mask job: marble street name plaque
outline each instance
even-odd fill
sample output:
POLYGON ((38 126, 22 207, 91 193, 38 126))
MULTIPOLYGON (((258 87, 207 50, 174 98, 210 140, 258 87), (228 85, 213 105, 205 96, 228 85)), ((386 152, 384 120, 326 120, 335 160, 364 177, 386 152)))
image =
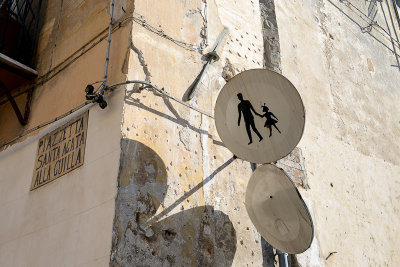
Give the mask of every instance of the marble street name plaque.
POLYGON ((36 159, 33 174, 31 186, 31 191, 58 178, 71 171, 83 165, 85 151, 87 132, 88 112, 85 113, 62 126, 43 137, 39 141, 36 159))

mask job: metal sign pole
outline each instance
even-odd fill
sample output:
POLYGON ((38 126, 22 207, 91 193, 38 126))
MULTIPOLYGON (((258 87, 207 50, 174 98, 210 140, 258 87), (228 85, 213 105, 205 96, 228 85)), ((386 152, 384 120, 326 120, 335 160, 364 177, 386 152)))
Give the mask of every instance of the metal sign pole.
POLYGON ((289 267, 288 260, 288 254, 282 252, 277 249, 276 248, 276 252, 278 256, 279 266, 282 267, 289 267))
MULTIPOLYGON (((278 255, 278 259, 279 267, 289 267, 288 258, 288 256, 289 254, 279 251, 281 250, 275 249, 276 251, 276 255, 278 255)), ((254 172, 256 170, 257 166, 257 164, 255 163, 250 163, 252 171, 254 172)))

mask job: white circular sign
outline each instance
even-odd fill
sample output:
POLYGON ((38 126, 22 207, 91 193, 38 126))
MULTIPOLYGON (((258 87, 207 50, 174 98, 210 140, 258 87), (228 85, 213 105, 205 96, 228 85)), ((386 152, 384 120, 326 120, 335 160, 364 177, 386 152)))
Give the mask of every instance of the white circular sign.
POLYGON ((280 74, 269 70, 261 69, 254 69, 240 73, 232 78, 222 89, 217 99, 214 112, 217 131, 222 141, 228 149, 232 151, 235 156, 253 163, 266 163, 275 162, 289 154, 296 146, 300 140, 303 133, 305 121, 305 110, 300 95, 290 81, 280 74))
POLYGON ((294 254, 302 253, 310 247, 313 237, 313 225, 311 217, 306 205, 297 189, 292 181, 282 170, 275 166, 270 164, 259 166, 249 180, 246 192, 245 203, 246 209, 250 218, 258 232, 265 238, 265 240, 275 248, 287 253, 294 254))

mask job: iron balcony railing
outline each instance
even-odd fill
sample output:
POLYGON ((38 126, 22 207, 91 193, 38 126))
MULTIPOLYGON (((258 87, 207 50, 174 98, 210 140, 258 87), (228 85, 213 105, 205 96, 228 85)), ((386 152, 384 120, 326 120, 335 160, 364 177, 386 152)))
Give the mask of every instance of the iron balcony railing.
POLYGON ((32 67, 33 62, 34 52, 36 45, 38 33, 41 6, 42 4, 42 0, 0 0, 0 53, 1 53, 27 66, 32 67))

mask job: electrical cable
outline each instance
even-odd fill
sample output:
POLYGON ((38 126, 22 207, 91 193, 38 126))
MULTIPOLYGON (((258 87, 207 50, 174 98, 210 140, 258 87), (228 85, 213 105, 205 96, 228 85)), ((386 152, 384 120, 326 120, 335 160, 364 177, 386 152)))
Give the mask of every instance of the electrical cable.
MULTIPOLYGON (((169 40, 181 47, 187 50, 192 51, 196 51, 201 53, 208 44, 205 42, 203 46, 198 47, 194 45, 183 42, 175 39, 166 34, 162 29, 158 30, 154 27, 146 23, 146 21, 141 14, 137 14, 137 16, 133 16, 122 18, 121 17, 121 21, 117 21, 114 25, 115 25, 112 29, 111 33, 113 33, 117 30, 121 28, 124 24, 132 20, 133 21, 142 26, 148 30, 159 35, 164 38, 169 40)), ((74 62, 80 57, 90 50, 102 41, 106 39, 110 35, 106 34, 96 41, 88 48, 82 51, 79 55, 74 58, 59 70, 55 73, 43 81, 42 81, 36 85, 40 85, 48 81, 74 62)), ((108 29, 104 29, 99 35, 100 35, 108 29)), ((49 72, 42 76, 43 77, 49 74, 49 72)))
MULTIPOLYGON (((397 64, 398 67, 399 65, 399 60, 395 45, 392 38, 392 40, 391 41, 393 49, 393 52, 395 56, 397 64)), ((388 4, 387 0, 386 1, 387 7, 389 12, 389 16, 392 23, 392 26, 395 34, 398 40, 398 37, 396 31, 394 27, 394 24, 392 19, 392 15, 390 11, 390 8, 388 4)), ((382 3, 380 3, 381 8, 384 16, 385 20, 389 33, 390 34, 391 34, 390 27, 386 18, 386 15, 383 8, 382 3)), ((400 69, 398 69, 399 70, 400 72, 400 69)))
POLYGON ((0 148, 1 149, 6 146, 7 146, 17 140, 28 134, 33 132, 50 124, 57 121, 62 119, 71 114, 90 104, 95 104, 91 101, 87 101, 82 104, 61 115, 49 121, 43 123, 35 127, 30 129, 15 137, 9 141, 1 145, 0 148))
POLYGON ((101 80, 97 81, 89 84, 92 85, 99 83, 102 83, 106 80, 101 80))
MULTIPOLYGON (((99 33, 98 35, 83 46, 74 53, 75 54, 80 53, 72 59, 73 54, 68 58, 72 58, 69 62, 62 66, 61 67, 62 63, 53 68, 53 70, 49 71, 45 74, 38 78, 38 81, 25 90, 24 90, 13 96, 14 98, 19 96, 27 92, 37 86, 42 85, 53 78, 60 73, 85 54, 109 36, 108 34, 101 35, 109 29, 109 25, 108 27, 99 33), (101 36, 99 39, 95 40, 97 36, 101 36), (90 46, 85 49, 85 45, 86 46, 90 44, 90 46), (61 69, 56 70, 59 66, 61 69)), ((118 30, 128 22, 133 21, 150 31, 157 34, 162 37, 169 40, 179 46, 187 50, 192 51, 196 51, 202 53, 204 49, 208 46, 207 40, 207 36, 205 36, 205 41, 199 46, 187 43, 177 40, 170 36, 166 34, 162 29, 158 30, 154 27, 148 24, 142 15, 136 13, 136 16, 125 17, 120 19, 120 21, 115 22, 111 32, 113 33, 118 30)), ((0 101, 0 105, 7 103, 9 101, 5 100, 1 102, 0 101)), ((67 59, 63 62, 65 62, 69 59, 67 59)))
POLYGON ((140 84, 145 85, 150 88, 157 92, 187 107, 196 111, 213 119, 215 118, 210 114, 198 108, 179 99, 173 96, 167 92, 162 88, 162 89, 159 88, 155 85, 150 82, 143 81, 137 80, 129 80, 127 81, 113 84, 107 87, 106 89, 110 89, 123 85, 135 83, 133 84, 140 84))
MULTIPOLYGON (((367 27, 371 27, 376 26, 382 30, 392 41, 395 41, 400 47, 400 42, 393 38, 391 34, 387 32, 384 28, 374 21, 375 22, 370 22, 370 18, 365 14, 356 6, 352 4, 349 0, 345 0, 340 2, 344 2, 347 3, 350 5, 362 15, 367 19, 362 19, 368 23, 369 23, 367 27)), ((369 29, 368 33, 370 31, 369 29)), ((381 34, 383 35, 382 32, 381 34)))
MULTIPOLYGON (((147 23, 140 14, 140 18, 132 16, 123 19, 113 28, 112 26, 113 22, 114 0, 112 0, 112 7, 110 23, 108 29, 108 34, 103 36, 92 44, 89 48, 82 50, 80 54, 74 58, 60 69, 54 73, 52 75, 29 87, 28 91, 35 86, 43 84, 58 74, 95 46, 106 38, 108 37, 108 45, 106 58, 104 79, 102 80, 91 83, 90 85, 101 83, 96 92, 100 91, 99 94, 104 95, 105 90, 112 89, 121 85, 135 83, 144 85, 165 96, 177 102, 202 114, 214 119, 212 115, 180 100, 162 89, 161 89, 149 82, 136 80, 117 83, 110 86, 106 85, 107 80, 109 56, 111 39, 111 34, 115 31, 122 27, 123 24, 130 20, 134 21, 150 31, 159 35, 190 51, 197 51, 201 53, 207 45, 207 39, 198 47, 194 45, 179 41, 165 34, 163 30, 158 30, 147 23)), ((9 141, 1 145, 0 149, 12 143, 26 135, 57 121, 69 115, 90 104, 94 104, 97 100, 93 99, 94 100, 87 101, 71 110, 51 120, 34 127, 15 137, 9 141)), ((51 73, 50 71, 41 77, 42 78, 51 73)), ((104 30, 98 35, 100 35, 106 30, 104 30)), ((23 94, 25 92, 21 92, 19 95, 23 94)))
POLYGON ((111 7, 111 11, 109 29, 108 34, 107 49, 105 62, 104 79, 103 83, 100 86, 99 90, 99 94, 103 95, 104 93, 104 89, 107 83, 108 77, 108 73, 109 57, 110 53, 111 37, 113 21, 114 12, 115 0, 112 0, 111 7))
POLYGON ((207 40, 207 36, 205 36, 205 41, 198 46, 174 39, 174 38, 167 35, 163 30, 159 30, 152 26, 148 24, 147 23, 145 19, 143 19, 143 15, 137 14, 139 16, 134 16, 128 17, 124 20, 120 23, 122 23, 126 20, 132 20, 138 24, 142 26, 148 30, 162 37, 167 39, 181 47, 187 50, 192 51, 197 51, 201 53, 208 44, 207 40))
MULTIPOLYGON (((128 80, 128 81, 117 83, 107 86, 105 90, 111 90, 122 85, 131 84, 141 84, 146 86, 152 89, 156 92, 165 96, 181 104, 202 114, 211 118, 214 119, 212 115, 192 105, 182 101, 175 97, 170 94, 163 89, 158 88, 157 86, 149 82, 137 80, 128 80)), ((87 101, 82 104, 55 118, 32 128, 15 137, 9 141, 5 143, 0 146, 0 151, 4 147, 9 145, 19 139, 31 133, 52 123, 60 120, 73 113, 90 104, 94 105, 97 102, 93 101, 87 101)))

